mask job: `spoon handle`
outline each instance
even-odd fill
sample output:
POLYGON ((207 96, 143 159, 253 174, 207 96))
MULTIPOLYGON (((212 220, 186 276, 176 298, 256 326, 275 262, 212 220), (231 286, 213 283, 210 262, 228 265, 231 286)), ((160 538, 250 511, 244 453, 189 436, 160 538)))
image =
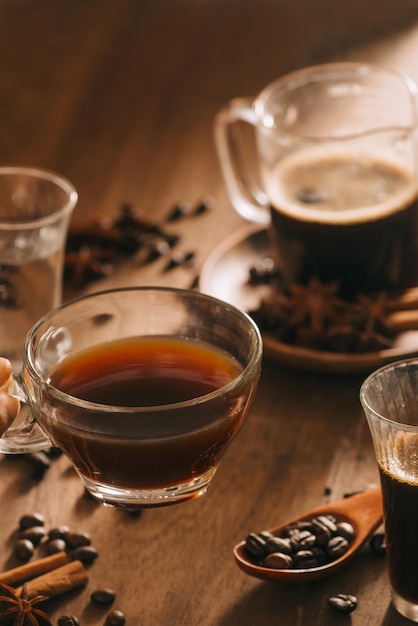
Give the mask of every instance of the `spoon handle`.
MULTIPOLYGON (((380 486, 365 491, 318 508, 318 512, 325 513, 328 511, 345 517, 352 521, 356 528, 357 532, 357 540, 360 541, 364 537, 370 534, 371 529, 375 529, 382 523, 383 517, 383 509, 382 496, 380 486)), ((315 510, 309 513, 315 515, 315 510)))

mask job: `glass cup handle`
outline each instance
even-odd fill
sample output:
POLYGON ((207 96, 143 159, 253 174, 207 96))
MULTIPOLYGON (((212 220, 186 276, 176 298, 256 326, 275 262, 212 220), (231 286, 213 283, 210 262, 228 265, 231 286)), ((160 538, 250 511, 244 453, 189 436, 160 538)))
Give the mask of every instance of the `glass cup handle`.
POLYGON ((0 357, 0 453, 15 454, 34 452, 51 446, 51 442, 39 426, 31 412, 27 402, 27 398, 18 376, 12 375, 11 365, 8 360, 0 357))
POLYGON ((237 135, 234 136, 234 126, 239 122, 245 122, 255 127, 257 122, 252 100, 243 98, 237 98, 230 101, 215 117, 214 127, 215 143, 222 171, 229 196, 237 212, 247 220, 264 225, 268 225, 270 221, 268 206, 268 197, 260 188, 251 172, 249 165, 243 160, 237 139, 237 135))

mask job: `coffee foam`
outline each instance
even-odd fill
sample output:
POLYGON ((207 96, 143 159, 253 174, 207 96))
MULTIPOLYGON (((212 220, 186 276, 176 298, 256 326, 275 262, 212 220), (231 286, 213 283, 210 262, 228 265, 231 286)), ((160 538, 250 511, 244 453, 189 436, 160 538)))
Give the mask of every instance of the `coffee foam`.
POLYGON ((274 210, 291 218, 307 222, 342 225, 355 224, 373 221, 395 214, 416 201, 418 189, 417 183, 410 173, 398 163, 373 155, 357 154, 346 152, 328 152, 316 150, 307 150, 284 158, 265 176, 267 193, 274 210), (297 201, 296 194, 312 194, 309 202, 297 201), (321 176, 325 182, 321 185, 320 180, 321 176), (376 198, 381 198, 377 203, 376 198))

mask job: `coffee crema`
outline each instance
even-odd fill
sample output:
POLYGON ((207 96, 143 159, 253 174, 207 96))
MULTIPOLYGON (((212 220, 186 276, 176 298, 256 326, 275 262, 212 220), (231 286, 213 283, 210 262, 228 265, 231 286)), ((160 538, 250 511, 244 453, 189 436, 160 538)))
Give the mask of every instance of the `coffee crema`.
POLYGON ((373 292, 408 288, 418 284, 418 219, 417 184, 412 175, 399 165, 374 156, 359 156, 347 153, 311 150, 286 157, 266 178, 267 192, 271 202, 272 233, 278 257, 278 262, 286 283, 307 283, 314 275, 323 283, 338 280, 342 296, 351 297, 360 292, 373 292))

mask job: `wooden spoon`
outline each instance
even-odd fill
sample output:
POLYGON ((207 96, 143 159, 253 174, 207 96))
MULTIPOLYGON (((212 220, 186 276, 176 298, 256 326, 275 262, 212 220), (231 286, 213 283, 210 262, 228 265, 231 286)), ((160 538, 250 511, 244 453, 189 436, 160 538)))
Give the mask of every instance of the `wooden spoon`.
POLYGON ((327 577, 340 568, 357 553, 383 521, 383 514, 382 499, 380 486, 317 508, 297 518, 269 530, 275 535, 280 536, 286 526, 296 521, 309 520, 319 515, 328 514, 334 515, 338 522, 346 521, 352 524, 355 530, 355 537, 351 543, 349 549, 341 557, 327 564, 312 569, 274 569, 258 565, 253 562, 245 549, 245 541, 241 542, 234 547, 233 551, 235 559, 239 567, 246 573, 258 578, 289 583, 303 583, 327 577))

